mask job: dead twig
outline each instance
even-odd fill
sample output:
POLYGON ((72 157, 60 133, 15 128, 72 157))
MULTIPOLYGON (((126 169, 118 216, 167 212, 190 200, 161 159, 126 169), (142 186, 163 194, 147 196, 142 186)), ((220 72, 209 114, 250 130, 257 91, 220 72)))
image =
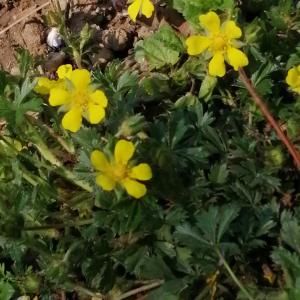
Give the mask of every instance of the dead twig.
POLYGON ((9 30, 13 27, 27 18, 38 11, 47 6, 50 5, 51 1, 48 1, 34 9, 27 14, 26 14, 9 25, 0 31, 0 36, 9 30))
POLYGON ((293 144, 285 134, 277 122, 272 115, 267 106, 264 102, 263 100, 258 94, 250 79, 247 76, 243 68, 239 68, 239 72, 240 78, 244 84, 249 93, 252 97, 254 101, 261 111, 266 119, 273 128, 275 131, 278 137, 284 144, 293 158, 296 165, 299 170, 300 168, 300 155, 294 144, 293 144))

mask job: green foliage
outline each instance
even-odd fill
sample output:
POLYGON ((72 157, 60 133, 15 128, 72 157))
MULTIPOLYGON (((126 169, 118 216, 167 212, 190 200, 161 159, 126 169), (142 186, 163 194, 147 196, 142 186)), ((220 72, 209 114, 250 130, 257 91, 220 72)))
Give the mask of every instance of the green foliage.
POLYGON ((5 300, 9 300, 12 299, 13 293, 14 295, 14 290, 12 286, 8 283, 3 281, 1 282, 0 283, 0 295, 1 299, 5 300))
POLYGON ((17 85, 12 86, 13 91, 9 91, 14 95, 13 101, 7 101, 6 97, 7 97, 6 93, 0 94, 0 117, 4 118, 9 121, 9 126, 19 126, 23 123, 25 115, 28 111, 37 112, 41 111, 42 100, 34 96, 30 95, 32 90, 36 83, 34 82, 31 83, 28 78, 22 83, 21 88, 17 85))
MULTIPOLYGON (((44 300, 53 300, 59 290, 81 300, 93 297, 113 300, 142 297, 149 299, 253 299, 298 300, 300 296, 300 246, 299 175, 288 153, 253 102, 237 73, 229 68, 225 76, 218 79, 208 75, 205 56, 187 57, 184 38, 172 25, 163 25, 151 36, 134 44, 137 64, 134 68, 128 67, 128 60, 115 60, 102 69, 92 69, 93 86, 104 91, 108 99, 105 120, 94 126, 85 121, 77 133, 65 131, 61 125, 62 114, 48 104, 48 98, 34 93, 35 62, 25 49, 18 52, 21 74, 15 77, 0 71, 0 300, 11 300, 22 295, 39 296, 44 300), (113 191, 104 191, 96 182, 97 172, 89 161, 93 150, 101 150, 113 161, 115 143, 121 139, 131 140, 136 147, 131 164, 149 163, 154 177, 146 183, 147 194, 139 200, 132 199, 119 184, 113 191), (137 288, 142 288, 142 292, 135 294, 137 288)), ((250 63, 245 69, 253 84, 294 144, 299 148, 299 99, 290 91, 285 82, 287 70, 300 62, 299 33, 299 13, 293 1, 252 0, 248 1, 220 1, 173 0, 173 7, 198 29, 198 15, 211 10, 221 12, 224 18, 234 15, 245 36, 243 50, 247 53, 250 63)), ((50 14, 52 25, 57 25, 65 36, 70 59, 79 65, 91 39, 91 30, 85 25, 78 36, 71 35, 60 14, 50 14)))
POLYGON ((232 0, 209 0, 205 1, 189 0, 173 0, 173 7, 181 13, 187 21, 189 21, 194 27, 199 28, 199 15, 207 12, 213 10, 220 10, 224 11, 233 9, 234 5, 234 1, 232 0))
POLYGON ((145 39, 138 42, 135 47, 135 57, 138 62, 143 63, 145 60, 148 65, 150 70, 160 68, 164 66, 171 66, 177 63, 180 57, 180 55, 184 50, 183 42, 170 26, 163 26, 155 33, 151 36, 145 39))

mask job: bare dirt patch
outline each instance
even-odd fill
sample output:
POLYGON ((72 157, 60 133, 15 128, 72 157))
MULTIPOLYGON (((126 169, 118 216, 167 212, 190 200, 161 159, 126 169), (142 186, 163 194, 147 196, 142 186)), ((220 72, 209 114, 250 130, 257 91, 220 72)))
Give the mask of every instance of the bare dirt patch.
MULTIPOLYGON (((85 24, 89 24, 92 34, 84 60, 85 67, 92 68, 103 66, 112 59, 129 57, 137 40, 142 39, 150 35, 163 23, 173 23, 173 26, 177 27, 176 21, 180 25, 181 21, 176 14, 174 19, 172 13, 166 12, 163 7, 159 9, 157 15, 150 19, 144 19, 142 18, 135 23, 130 20, 126 11, 127 1, 123 0, 70 0, 70 5, 66 5, 68 0, 59 0, 62 9, 66 17, 66 25, 74 36, 78 36, 85 24), (66 7, 69 7, 68 13, 65 12, 66 7), (173 21, 168 20, 171 16, 173 21)), ((48 12, 54 9, 51 4, 27 16, 31 12, 48 2, 48 0, 5 0, 4 4, 0 4, 0 69, 16 74, 17 64, 15 56, 16 49, 20 47, 27 49, 34 57, 39 57, 38 61, 41 62, 42 68, 46 73, 53 73, 61 63, 72 61, 72 57, 68 57, 68 53, 65 48, 59 49, 53 49, 47 45, 47 35, 50 29, 49 25, 46 22, 48 12), (18 20, 22 20, 2 35, 1 31, 18 20)))
MULTIPOLYGON (((46 54, 45 36, 46 32, 42 17, 43 10, 38 12, 33 14, 11 28, 11 29, 0 35, 0 68, 10 72, 16 65, 15 50, 19 47, 27 48, 33 56, 46 54)), ((11 24, 27 15, 33 10, 47 1, 43 0, 36 1, 28 0, 21 0, 9 1, 7 0, 0 8, 0 31, 4 29, 11 24)))

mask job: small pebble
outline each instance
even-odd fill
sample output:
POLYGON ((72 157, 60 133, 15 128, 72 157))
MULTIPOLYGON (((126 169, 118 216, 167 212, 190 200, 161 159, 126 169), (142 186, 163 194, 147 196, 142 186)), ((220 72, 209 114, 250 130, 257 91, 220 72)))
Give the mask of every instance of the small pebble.
POLYGON ((58 49, 62 46, 63 42, 63 39, 60 33, 59 32, 58 28, 54 27, 49 31, 47 38, 47 43, 51 48, 58 49))

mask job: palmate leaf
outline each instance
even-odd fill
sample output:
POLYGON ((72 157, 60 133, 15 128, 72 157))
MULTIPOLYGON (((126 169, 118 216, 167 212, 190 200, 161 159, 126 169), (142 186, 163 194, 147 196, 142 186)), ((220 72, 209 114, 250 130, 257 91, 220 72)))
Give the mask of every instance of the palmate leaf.
POLYGON ((143 63, 145 59, 149 65, 149 69, 155 69, 160 68, 167 65, 173 65, 177 63, 179 59, 180 55, 184 50, 183 42, 170 26, 163 26, 155 33, 150 37, 138 42, 135 47, 135 57, 138 62, 143 63))
POLYGON ((29 99, 30 94, 36 82, 30 82, 28 77, 26 78, 21 87, 15 85, 14 94, 14 100, 10 101, 4 96, 0 96, 0 117, 5 118, 10 126, 20 126, 24 120, 26 112, 30 111, 31 112, 41 112, 42 108, 43 101, 39 98, 33 96, 29 99))
POLYGON ((237 216, 240 209, 238 207, 231 205, 220 207, 210 207, 208 211, 203 213, 197 217, 197 225, 203 232, 206 239, 215 244, 219 244, 222 240, 223 236, 228 229, 231 223, 237 216))
POLYGON ((284 273, 286 286, 287 288, 291 288, 295 286, 296 282, 300 280, 300 260, 299 256, 295 253, 292 253, 284 248, 281 247, 274 250, 271 257, 276 264, 280 265, 284 273))
POLYGON ((205 211, 199 215, 196 216, 196 227, 192 227, 188 224, 181 225, 176 228, 176 232, 175 234, 182 243, 194 249, 204 248, 213 248, 218 245, 222 243, 223 237, 229 228, 230 225, 237 216, 240 209, 238 207, 231 205, 226 206, 218 207, 210 207, 208 211, 205 211))
POLYGON ((176 227, 176 231, 175 235, 179 240, 180 242, 189 247, 192 249, 198 249, 204 247, 209 248, 210 246, 209 240, 208 242, 197 229, 192 227, 188 224, 187 223, 183 225, 181 225, 176 227))
POLYGON ((300 255, 300 226, 298 220, 294 217, 288 212, 283 212, 281 219, 282 226, 281 235, 282 238, 284 242, 288 245, 300 255))

